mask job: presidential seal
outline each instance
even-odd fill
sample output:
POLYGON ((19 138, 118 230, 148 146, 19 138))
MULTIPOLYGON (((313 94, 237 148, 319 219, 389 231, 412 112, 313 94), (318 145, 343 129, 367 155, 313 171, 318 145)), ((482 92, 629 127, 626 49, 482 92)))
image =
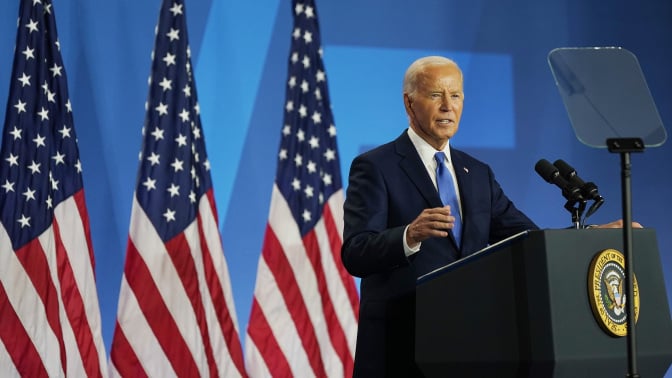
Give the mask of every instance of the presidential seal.
MULTIPOLYGON (((588 281, 588 291, 590 304, 596 320, 602 329, 610 335, 620 337, 627 335, 627 322, 626 303, 631 299, 626 297, 626 283, 624 267, 624 257, 619 251, 612 249, 607 249, 595 255, 590 265, 588 281)), ((635 322, 637 322, 640 307, 637 281, 633 274, 634 308, 635 322)))

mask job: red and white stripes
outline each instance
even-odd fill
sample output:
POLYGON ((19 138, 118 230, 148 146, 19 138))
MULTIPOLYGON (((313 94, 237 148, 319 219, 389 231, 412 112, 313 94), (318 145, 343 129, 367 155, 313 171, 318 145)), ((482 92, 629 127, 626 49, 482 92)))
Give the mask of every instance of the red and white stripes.
POLYGON ((4 228, 0 223, 0 312, 3 316, 0 325, 0 338, 3 344, 0 348, 0 364, 3 368, 3 375, 12 376, 81 376, 98 377, 107 375, 106 354, 101 334, 101 322, 95 282, 93 255, 83 191, 79 190, 76 194, 60 203, 54 210, 54 219, 50 227, 37 238, 15 251, 4 228))
POLYGON ((324 206, 322 216, 313 229, 302 238, 287 203, 275 185, 271 201, 271 208, 258 270, 253 306, 247 332, 246 351, 246 366, 251 377, 280 376, 309 376, 326 377, 351 376, 357 325, 358 302, 357 293, 353 280, 343 268, 340 259, 343 195, 341 190, 332 195, 324 206))
POLYGON ((134 199, 124 275, 121 287, 117 321, 111 355, 113 375, 125 376, 138 374, 142 375, 167 377, 174 376, 224 376, 229 377, 244 376, 243 362, 228 271, 221 246, 212 191, 200 200, 198 217, 183 232, 164 244, 143 210, 134 199))

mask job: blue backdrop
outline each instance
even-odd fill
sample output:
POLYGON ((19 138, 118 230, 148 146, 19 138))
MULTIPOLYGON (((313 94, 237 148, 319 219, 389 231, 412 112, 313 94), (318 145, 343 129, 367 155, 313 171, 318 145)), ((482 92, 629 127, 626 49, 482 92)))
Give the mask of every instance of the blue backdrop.
MULTIPOLYGON (((562 159, 575 166, 582 177, 597 183, 606 201, 592 222, 605 222, 621 217, 620 156, 585 146, 576 139, 545 58, 552 48, 571 46, 623 46, 637 55, 664 124, 672 122, 672 5, 669 0, 650 0, 637 3, 615 0, 607 6, 602 0, 479 0, 466 2, 450 0, 318 0, 317 5, 334 116, 337 127, 343 176, 347 177, 350 160, 359 152, 393 138, 407 126, 401 97, 401 80, 405 69, 415 58, 429 54, 442 54, 456 59, 464 69, 466 100, 460 131, 451 143, 489 162, 510 198, 542 227, 557 228, 569 225, 570 218, 558 189, 539 178, 533 168, 538 159, 562 159)), ((228 261, 242 339, 247 324, 263 234, 267 218, 280 134, 292 18, 290 2, 275 0, 247 1, 201 0, 186 3, 195 72, 226 257, 228 261)), ((96 269, 106 347, 112 339, 140 146, 151 54, 160 0, 73 0, 54 3, 84 170, 84 179, 97 265, 96 269)), ((672 162, 672 142, 632 156, 633 218, 657 231, 668 295, 672 299, 672 201, 669 196, 672 179, 667 163, 672 162)), ((3 120, 9 86, 19 0, 6 0, 0 3, 0 115, 3 120)))

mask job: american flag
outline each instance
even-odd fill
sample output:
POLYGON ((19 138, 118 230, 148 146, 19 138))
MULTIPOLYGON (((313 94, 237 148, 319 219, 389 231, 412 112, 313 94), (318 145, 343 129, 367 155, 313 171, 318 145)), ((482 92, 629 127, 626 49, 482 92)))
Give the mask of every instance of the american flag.
POLYGON ((0 364, 3 376, 102 376, 107 374, 106 355, 102 339, 100 313, 95 281, 94 258, 89 229, 89 217, 86 208, 77 141, 67 86, 67 80, 58 40, 54 11, 50 0, 23 0, 20 5, 15 54, 0 154, 0 340, 0 364))
POLYGON ((280 376, 323 377, 352 376, 353 361, 359 302, 354 280, 343 268, 340 258, 343 224, 343 195, 336 137, 323 62, 316 8, 312 0, 294 0, 292 4, 294 21, 287 80, 285 109, 276 177, 271 196, 270 212, 257 273, 257 278, 246 342, 246 364, 250 377, 280 376))
POLYGON ((244 376, 244 365, 228 270, 222 247, 210 173, 201 123, 188 41, 184 2, 180 0, 165 0, 161 7, 156 36, 137 182, 133 202, 124 273, 121 286, 116 325, 112 344, 110 369, 113 376, 190 377, 229 377, 244 376))

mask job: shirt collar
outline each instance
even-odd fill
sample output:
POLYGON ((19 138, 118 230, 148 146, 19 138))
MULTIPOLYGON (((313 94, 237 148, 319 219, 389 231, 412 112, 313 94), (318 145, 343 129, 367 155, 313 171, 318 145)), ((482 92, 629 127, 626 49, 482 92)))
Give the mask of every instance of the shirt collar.
MULTIPOLYGON (((422 161, 427 165, 428 162, 433 162, 435 153, 439 152, 427 142, 418 135, 413 129, 409 127, 408 130, 408 135, 412 143, 418 152, 420 156, 422 161)), ((450 166, 452 163, 450 152, 450 142, 449 140, 443 150, 450 166)))

